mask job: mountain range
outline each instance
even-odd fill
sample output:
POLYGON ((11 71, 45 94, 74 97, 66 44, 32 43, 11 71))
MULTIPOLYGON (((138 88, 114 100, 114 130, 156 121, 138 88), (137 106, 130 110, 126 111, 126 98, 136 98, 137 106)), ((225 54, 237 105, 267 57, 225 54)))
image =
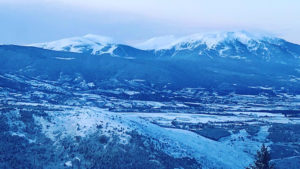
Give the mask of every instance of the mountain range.
POLYGON ((121 81, 136 79, 142 79, 154 84, 169 84, 173 87, 202 87, 229 92, 242 92, 252 91, 246 86, 256 86, 271 87, 282 90, 293 91, 299 91, 300 59, 300 45, 294 44, 276 37, 256 34, 251 34, 247 32, 221 32, 223 33, 199 34, 186 37, 175 39, 171 42, 162 38, 153 38, 140 44, 144 45, 144 49, 140 49, 127 45, 115 43, 110 38, 93 35, 66 39, 45 43, 35 44, 27 46, 13 46, 5 45, 0 47, 2 68, 1 72, 14 71, 27 76, 38 76, 56 80, 62 75, 71 76, 74 80, 78 74, 86 80, 96 84, 102 81, 117 79, 121 81), (160 43, 161 47, 153 49, 148 47, 160 43))
POLYGON ((41 48, 59 51, 63 51, 81 53, 87 53, 96 55, 109 54, 113 56, 118 56, 122 57, 129 56, 134 57, 135 53, 129 52, 132 50, 143 50, 154 56, 168 57, 185 57, 190 58, 191 56, 200 58, 201 57, 208 57, 212 58, 216 57, 220 57, 236 59, 248 59, 248 60, 261 58, 262 59, 269 60, 273 57, 284 57, 284 59, 295 58, 299 58, 299 45, 294 44, 273 36, 269 35, 249 33, 244 31, 238 32, 224 32, 200 34, 196 34, 184 37, 176 38, 173 36, 155 37, 140 43, 131 45, 133 46, 115 43, 111 38, 89 34, 82 37, 77 37, 50 42, 28 45, 41 48))

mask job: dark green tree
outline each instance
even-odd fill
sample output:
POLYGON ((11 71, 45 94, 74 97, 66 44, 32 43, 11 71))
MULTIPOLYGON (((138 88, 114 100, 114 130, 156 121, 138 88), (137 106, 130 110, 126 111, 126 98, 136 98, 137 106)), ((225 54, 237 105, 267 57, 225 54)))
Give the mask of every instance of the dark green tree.
POLYGON ((257 152, 255 160, 254 165, 251 165, 245 169, 274 169, 274 165, 270 164, 270 160, 271 160, 270 154, 267 147, 263 144, 260 150, 258 151, 257 152))

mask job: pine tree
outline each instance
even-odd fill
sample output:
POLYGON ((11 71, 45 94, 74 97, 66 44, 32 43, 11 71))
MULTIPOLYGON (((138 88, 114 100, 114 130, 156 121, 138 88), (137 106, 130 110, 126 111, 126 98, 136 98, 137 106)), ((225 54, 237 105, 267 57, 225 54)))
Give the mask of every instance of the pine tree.
POLYGON ((270 153, 268 151, 267 147, 263 144, 260 150, 258 151, 257 152, 254 165, 251 165, 245 169, 274 169, 274 166, 271 164, 270 163, 271 158, 270 157, 270 153))

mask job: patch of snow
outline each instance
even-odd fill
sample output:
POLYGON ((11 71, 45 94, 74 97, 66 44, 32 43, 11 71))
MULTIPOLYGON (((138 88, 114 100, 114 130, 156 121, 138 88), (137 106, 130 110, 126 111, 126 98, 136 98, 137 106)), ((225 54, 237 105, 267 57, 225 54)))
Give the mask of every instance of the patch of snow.
POLYGON ((63 60, 72 60, 76 58, 71 58, 59 57, 55 57, 56 59, 63 60))
POLYGON ((223 47, 225 48, 219 50, 219 55, 222 56, 224 52, 230 49, 228 46, 223 47))
POLYGON ((220 139, 221 142, 229 146, 231 146, 243 152, 249 153, 253 158, 256 153, 258 149, 259 150, 263 142, 264 143, 267 145, 270 144, 266 142, 266 141, 269 134, 268 130, 270 126, 261 126, 259 131, 256 136, 250 136, 246 130, 244 129, 235 134, 232 133, 231 136, 223 138, 220 139))
POLYGON ((255 86, 250 86, 249 88, 259 89, 266 90, 273 90, 273 88, 271 87, 255 86))
POLYGON ((86 86, 91 87, 95 87, 95 84, 92 82, 86 84, 88 85, 86 86))
POLYGON ((141 79, 134 79, 131 81, 138 82, 145 82, 145 80, 141 79))
POLYGON ((133 91, 126 91, 128 90, 124 91, 125 94, 130 95, 135 95, 140 93, 141 92, 133 91))
POLYGON ((238 56, 228 56, 229 58, 236 59, 246 59, 246 57, 238 56))
POLYGON ((190 107, 186 105, 181 103, 176 103, 176 106, 181 107, 190 107))
POLYGON ((65 166, 70 167, 72 167, 72 161, 67 161, 66 163, 65 161, 65 166))
POLYGON ((11 132, 10 133, 12 136, 25 137, 27 136, 23 133, 17 132, 11 132))
POLYGON ((114 134, 118 135, 122 143, 127 143, 130 137, 126 133, 128 127, 124 124, 120 123, 117 116, 111 115, 111 112, 107 112, 103 109, 87 107, 79 108, 57 112, 51 112, 47 118, 42 117, 38 116, 33 116, 34 120, 37 125, 41 126, 43 133, 49 138, 54 141, 56 141, 70 136, 71 137, 79 136, 84 137, 95 132, 100 130, 105 134, 108 136, 112 136, 114 134), (97 128, 97 126, 102 126, 102 129, 97 128))
POLYGON ((112 45, 109 49, 110 50, 104 51, 100 51, 99 54, 109 54, 113 56, 117 56, 113 53, 114 51, 117 47, 116 45, 112 45))

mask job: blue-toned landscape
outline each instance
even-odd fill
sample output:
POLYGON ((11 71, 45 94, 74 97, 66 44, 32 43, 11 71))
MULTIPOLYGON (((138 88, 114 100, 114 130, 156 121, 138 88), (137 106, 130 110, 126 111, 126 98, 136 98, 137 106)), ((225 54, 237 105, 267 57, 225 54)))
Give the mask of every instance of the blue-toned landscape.
POLYGON ((0 78, 1 92, 1 168, 66 168, 70 167, 85 168, 120 168, 125 164, 124 168, 175 168, 179 167, 188 168, 243 168, 251 163, 256 152, 263 142, 271 148, 272 161, 280 168, 299 166, 300 116, 299 108, 300 46, 274 37, 257 37, 245 32, 224 32, 217 34, 210 34, 189 38, 164 49, 143 50, 125 45, 100 42, 97 35, 66 39, 54 42, 25 46, 4 45, 0 47, 1 74, 0 78))
MULTIPOLYGON (((159 36, 141 41, 118 41, 108 37, 92 34, 81 36, 68 37, 36 43, 28 40, 18 44, 18 37, 11 41, 4 40, 0 48, 0 169, 153 169, 244 169, 248 167, 252 169, 299 169, 300 163, 300 46, 295 40, 260 31, 234 31, 209 31, 182 36, 159 36)), ((78 25, 74 30, 82 28, 78 25)))

